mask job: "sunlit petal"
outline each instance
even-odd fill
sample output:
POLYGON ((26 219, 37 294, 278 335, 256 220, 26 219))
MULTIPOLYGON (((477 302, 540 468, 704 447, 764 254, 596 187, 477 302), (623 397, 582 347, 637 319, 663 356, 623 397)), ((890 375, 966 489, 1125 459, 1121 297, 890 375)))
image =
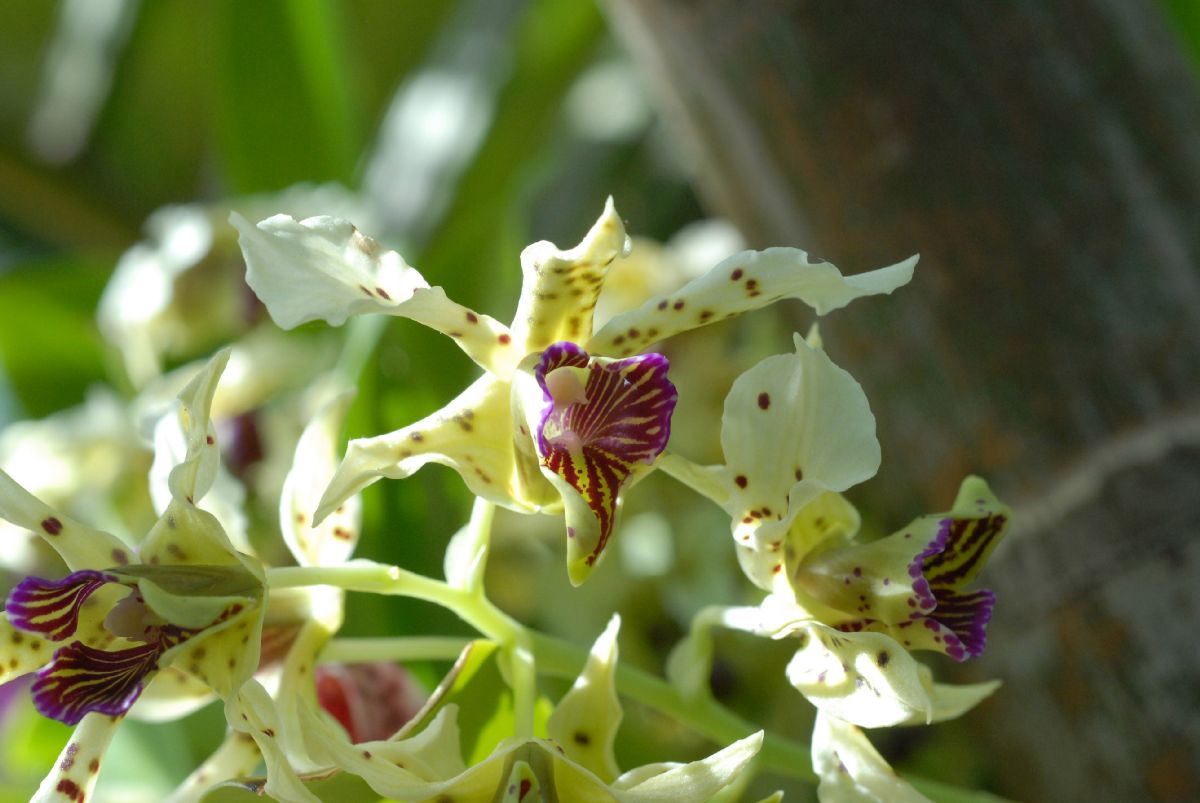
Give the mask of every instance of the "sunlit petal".
POLYGON ((623 715, 616 691, 617 636, 621 618, 614 614, 605 630, 593 645, 584 668, 571 689, 560 701, 547 723, 547 735, 561 746, 566 756, 606 782, 611 782, 620 774, 614 752, 615 737, 623 715))
POLYGON ((485 375, 440 410, 420 421, 388 434, 352 441, 314 515, 314 521, 322 521, 353 495, 382 477, 406 478, 428 462, 440 463, 456 470, 474 494, 502 506, 528 510, 516 475, 509 386, 485 375))
POLYGON ((812 743, 813 768, 819 777, 818 796, 821 803, 931 803, 926 798, 901 779, 873 747, 858 727, 822 712, 817 712, 812 743))
POLYGON ((797 335, 795 353, 766 358, 737 379, 726 398, 721 437, 731 485, 728 509, 732 516, 735 542, 756 552, 747 574, 758 586, 770 590, 785 564, 780 548, 794 519, 801 509, 825 491, 842 491, 874 475, 880 463, 880 449, 875 433, 875 421, 860 385, 826 356, 797 335))
POLYGON ((356 495, 350 496, 317 526, 312 526, 313 514, 317 503, 333 476, 337 463, 336 451, 339 443, 340 427, 353 395, 343 394, 322 407, 306 427, 297 444, 291 470, 284 481, 280 502, 280 526, 286 543, 293 556, 302 565, 332 565, 343 562, 351 555, 358 539, 361 514, 361 499, 356 495))
POLYGON ((786 669, 788 680, 820 710, 863 727, 883 727, 913 720, 928 722, 932 715, 932 703, 918 670, 919 664, 891 637, 881 633, 864 632, 848 633, 813 622, 796 628, 800 647, 786 669))
POLYGON ((615 259, 628 253, 630 246, 622 223, 610 197, 600 217, 576 248, 565 251, 546 241, 534 243, 520 253, 523 276, 522 292, 512 327, 518 357, 541 350, 558 341, 581 342, 591 336, 594 307, 609 267, 615 259))
POLYGON ((72 571, 117 565, 129 562, 131 553, 122 540, 106 532, 87 527, 48 506, 17 483, 4 471, 0 470, 0 517, 16 525, 24 527, 43 538, 62 558, 72 571))
POLYGON ((615 316, 586 343, 586 348, 598 354, 624 356, 638 352, 665 338, 788 298, 800 299, 821 314, 837 309, 860 297, 890 292, 910 281, 917 256, 891 266, 852 276, 844 276, 831 264, 793 248, 772 248, 762 251, 745 251, 725 259, 710 271, 669 295, 653 297, 637 309, 615 316))
POLYGON ((247 282, 267 307, 276 323, 286 330, 317 318, 339 326, 351 315, 378 312, 409 318, 450 336, 474 360, 486 369, 512 363, 512 334, 498 322, 449 300, 441 288, 433 287, 396 252, 384 248, 346 221, 329 217, 316 217, 298 221, 286 215, 276 215, 254 226, 234 212, 230 220, 240 233, 240 241, 247 265, 247 282))

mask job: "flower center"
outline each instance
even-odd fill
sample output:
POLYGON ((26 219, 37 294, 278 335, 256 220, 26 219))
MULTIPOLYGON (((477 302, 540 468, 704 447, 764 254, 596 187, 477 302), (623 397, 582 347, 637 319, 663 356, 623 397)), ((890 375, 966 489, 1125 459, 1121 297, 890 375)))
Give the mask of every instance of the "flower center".
POLYGON ((140 591, 134 589, 111 609, 104 621, 104 627, 113 635, 135 641, 149 642, 158 639, 159 628, 167 622, 149 609, 145 604, 140 591))
POLYGON ((545 375, 545 388, 550 395, 556 408, 562 410, 575 403, 587 404, 586 385, 589 369, 576 366, 563 366, 552 370, 545 375))

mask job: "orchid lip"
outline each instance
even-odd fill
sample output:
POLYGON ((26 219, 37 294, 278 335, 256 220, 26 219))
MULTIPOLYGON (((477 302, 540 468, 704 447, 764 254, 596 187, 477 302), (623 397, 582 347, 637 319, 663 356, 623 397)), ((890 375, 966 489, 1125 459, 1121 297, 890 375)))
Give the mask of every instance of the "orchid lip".
POLYGON ((53 641, 61 641, 73 635, 77 629, 80 610, 88 597, 104 585, 120 581, 115 576, 94 570, 81 570, 73 573, 59 580, 47 580, 36 577, 26 577, 10 592, 5 608, 11 622, 17 628, 41 635, 53 641))
POLYGON ((578 492, 596 518, 597 540, 584 560, 587 566, 595 565, 613 529, 619 491, 639 465, 651 465, 665 448, 670 435, 671 418, 677 399, 677 391, 666 375, 670 365, 664 356, 654 353, 616 360, 594 359, 576 343, 565 341, 546 347, 534 369, 534 376, 543 393, 543 403, 535 433, 537 450, 546 469, 555 474, 578 492))

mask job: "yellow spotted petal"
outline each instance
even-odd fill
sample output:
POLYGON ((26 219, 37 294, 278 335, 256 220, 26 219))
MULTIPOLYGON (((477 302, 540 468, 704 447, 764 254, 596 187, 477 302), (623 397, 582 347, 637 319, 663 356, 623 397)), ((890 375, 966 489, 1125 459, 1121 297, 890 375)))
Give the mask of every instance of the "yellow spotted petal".
POLYGON ((0 684, 6 683, 10 680, 37 669, 49 662, 57 645, 32 634, 15 628, 6 617, 0 616, 0 684))
POLYGON ((18 526, 26 528, 41 537, 57 552, 72 571, 87 569, 104 568, 129 562, 131 553, 127 546, 117 537, 106 532, 88 527, 53 509, 26 490, 6 473, 0 469, 0 517, 18 526))
POLYGON ((623 715, 616 691, 617 636, 621 618, 614 614, 605 630, 593 645, 584 668, 571 689, 560 701, 547 723, 547 735, 562 747, 566 756, 606 782, 612 781, 620 774, 613 750, 617 732, 623 715))
POLYGON ((504 507, 528 511, 557 498, 536 472, 531 475, 544 485, 541 499, 530 499, 525 480, 519 477, 515 456, 509 384, 484 375, 443 408, 419 422, 385 435, 351 441, 346 453, 316 511, 315 520, 320 522, 353 495, 383 476, 398 479, 409 476, 426 463, 440 463, 456 470, 474 494, 504 507))
MULTIPOLYGON (((210 419, 210 412, 218 381, 229 359, 230 348, 217 353, 195 377, 183 389, 166 420, 182 432, 185 448, 184 458, 170 470, 168 482, 171 494, 176 500, 194 503, 203 497, 215 481, 219 459, 215 430, 210 419)), ((160 439, 156 432, 156 448, 160 439)))
POLYGON ((227 699, 225 709, 226 718, 233 729, 252 738, 263 757, 267 771, 267 782, 262 791, 273 799, 290 803, 320 803, 319 799, 306 788, 288 762, 285 754, 278 742, 277 737, 280 725, 273 702, 264 688, 255 680, 251 680, 239 688, 236 694, 227 699))
POLYGON ((342 324, 350 315, 377 312, 410 318, 453 338, 474 361, 489 370, 512 363, 513 338, 505 325, 451 301, 440 287, 432 287, 397 252, 385 249, 345 220, 320 216, 299 221, 279 214, 253 225, 235 213, 229 218, 240 233, 240 242, 247 266, 247 281, 280 327, 288 329, 318 318, 336 326, 342 324))
POLYGON ((67 744, 63 749, 49 774, 38 788, 30 803, 78 803, 91 799, 104 755, 121 719, 98 713, 90 713, 77 725, 67 744))
POLYGON ((652 297, 637 309, 615 316, 586 343, 588 351, 611 356, 626 356, 643 350, 659 340, 788 298, 800 299, 821 314, 837 309, 860 297, 891 292, 911 280, 917 256, 891 266, 852 276, 844 276, 831 264, 794 248, 771 248, 763 251, 745 251, 724 260, 707 273, 668 295, 652 297))
POLYGON ((316 504, 328 486, 336 468, 341 424, 353 396, 347 392, 323 406, 305 428, 297 444, 291 469, 283 484, 280 503, 280 525, 285 542, 298 564, 308 566, 329 566, 344 562, 352 553, 360 533, 361 499, 353 494, 341 503, 315 527, 312 523, 316 504))
POLYGON ((521 252, 523 279, 521 295, 512 328, 518 358, 539 351, 558 341, 582 342, 592 334, 593 311, 607 272, 613 261, 629 252, 629 240, 610 197, 600 217, 576 248, 565 251, 546 241, 536 242, 521 252))

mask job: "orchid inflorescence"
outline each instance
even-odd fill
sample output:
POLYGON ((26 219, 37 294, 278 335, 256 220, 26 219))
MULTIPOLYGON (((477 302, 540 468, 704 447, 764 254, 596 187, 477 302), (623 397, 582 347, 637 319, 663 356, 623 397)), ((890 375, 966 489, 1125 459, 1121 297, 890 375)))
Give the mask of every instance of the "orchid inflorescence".
MULTIPOLYGON (((221 747, 173 793, 173 801, 200 800, 212 786, 232 781, 284 801, 318 800, 313 784, 338 775, 355 776, 378 796, 405 801, 707 801, 746 782, 765 734, 728 731, 729 717, 708 688, 715 627, 786 641, 796 649, 785 678, 817 708, 810 766, 770 767, 814 780, 823 801, 925 799, 889 768, 859 728, 928 723, 962 714, 992 692, 997 684, 938 684, 913 653, 933 650, 959 662, 981 654, 995 596, 970 586, 1004 533, 1010 513, 978 478, 967 478, 949 511, 920 517, 886 538, 860 540, 860 515, 842 493, 873 476, 881 463, 874 418, 860 385, 828 357, 816 329, 741 374, 728 391, 720 424, 723 464, 693 463, 670 437, 679 394, 660 341, 786 299, 799 299, 821 316, 864 296, 890 293, 910 280, 917 258, 851 277, 796 248, 739 252, 692 280, 597 322, 595 310, 614 264, 630 255, 630 241, 611 200, 581 243, 568 251, 540 241, 521 252, 523 284, 510 325, 454 302, 402 258, 341 218, 276 215, 254 224, 234 213, 249 286, 282 328, 373 313, 413 319, 450 337, 483 372, 439 411, 392 432, 350 441, 341 460, 338 434, 354 389, 342 371, 321 369, 308 376, 303 428, 279 493, 279 533, 290 565, 268 566, 269 551, 247 537, 240 480, 222 464, 221 396, 227 365, 270 391, 277 366, 245 346, 219 352, 184 380, 149 382, 137 407, 154 431, 150 494, 157 518, 144 536, 119 536, 78 523, 0 471, 0 517, 38 536, 60 555, 66 575, 22 579, 7 597, 0 680, 37 670, 31 693, 38 712, 77 728, 35 800, 90 800, 106 745, 122 717, 174 718, 218 697, 230 731, 221 747), (586 654, 516 621, 489 600, 483 582, 495 508, 561 517, 568 579, 577 587, 598 571, 621 571, 604 560, 621 534, 621 507, 640 481, 658 468, 728 513, 735 557, 760 598, 756 605, 702 607, 668 661, 666 679, 617 673, 617 615, 586 654), (381 478, 404 479, 429 462, 457 471, 476 500, 469 522, 447 543, 444 581, 353 556, 361 525, 360 491, 381 478), (374 664, 342 665, 335 660, 346 592, 407 596, 444 606, 480 632, 479 640, 401 637, 372 640, 374 664), (692 764, 651 763, 622 773, 613 754, 626 694, 730 743, 692 764), (511 728, 464 755, 456 689, 485 661, 495 661, 511 699, 511 728), (452 658, 455 666, 427 700, 414 699, 395 660, 452 658), (579 677, 548 714, 538 677, 548 672, 579 677)), ((157 362, 150 343, 137 349, 139 371, 157 362)))

